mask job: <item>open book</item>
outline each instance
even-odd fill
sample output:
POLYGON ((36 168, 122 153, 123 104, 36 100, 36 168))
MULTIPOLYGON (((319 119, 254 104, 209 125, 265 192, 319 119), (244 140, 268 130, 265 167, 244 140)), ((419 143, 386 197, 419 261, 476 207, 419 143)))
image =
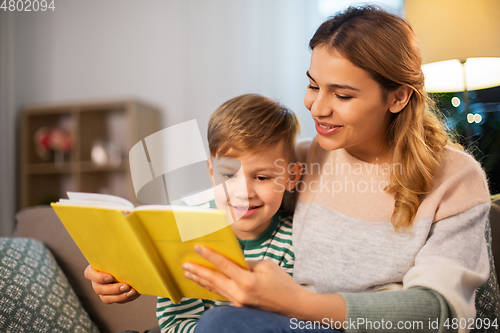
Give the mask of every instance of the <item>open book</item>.
POLYGON ((184 271, 180 266, 185 262, 193 262, 215 269, 213 265, 194 252, 194 244, 201 244, 220 252, 243 267, 248 268, 244 256, 224 211, 214 209, 182 206, 140 206, 135 208, 131 202, 120 197, 103 194, 68 192, 69 199, 63 199, 51 205, 75 242, 93 268, 113 275, 118 281, 126 283, 136 289, 139 293, 170 298, 176 304, 184 297, 218 300, 227 300, 216 294, 211 292, 184 277, 184 271))

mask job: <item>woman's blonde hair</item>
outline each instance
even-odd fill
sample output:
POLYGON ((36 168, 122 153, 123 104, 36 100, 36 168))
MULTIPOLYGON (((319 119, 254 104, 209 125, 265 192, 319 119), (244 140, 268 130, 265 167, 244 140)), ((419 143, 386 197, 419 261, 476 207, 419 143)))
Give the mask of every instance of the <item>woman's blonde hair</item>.
POLYGON ((372 6, 352 7, 324 22, 318 29, 309 44, 311 49, 320 46, 334 49, 355 65, 367 71, 380 84, 383 96, 387 98, 388 93, 404 86, 410 87, 413 91, 409 102, 401 112, 394 114, 387 132, 387 145, 392 151, 392 164, 403 167, 393 168, 388 188, 395 196, 395 205, 391 221, 396 230, 406 229, 411 226, 420 202, 419 197, 431 191, 433 184, 433 177, 438 167, 446 144, 456 145, 450 138, 439 115, 434 108, 434 104, 424 90, 424 77, 421 67, 422 60, 419 46, 414 32, 404 20, 379 8, 372 6))

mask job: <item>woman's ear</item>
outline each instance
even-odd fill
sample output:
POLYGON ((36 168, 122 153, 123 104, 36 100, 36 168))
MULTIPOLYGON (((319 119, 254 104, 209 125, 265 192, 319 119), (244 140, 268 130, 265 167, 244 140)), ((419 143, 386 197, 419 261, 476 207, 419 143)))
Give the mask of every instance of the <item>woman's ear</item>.
POLYGON ((289 174, 289 178, 287 181, 286 190, 289 191, 293 190, 299 181, 301 177, 303 169, 303 165, 299 162, 296 162, 289 166, 289 168, 290 173, 289 174))
POLYGON ((408 103, 413 93, 413 89, 407 86, 402 85, 396 90, 389 93, 388 97, 389 107, 389 111, 392 113, 398 113, 404 109, 408 103))
POLYGON ((206 162, 207 164, 207 169, 208 169, 212 184, 213 186, 217 185, 215 183, 215 179, 214 179, 212 163, 210 157, 209 160, 208 158, 206 162))

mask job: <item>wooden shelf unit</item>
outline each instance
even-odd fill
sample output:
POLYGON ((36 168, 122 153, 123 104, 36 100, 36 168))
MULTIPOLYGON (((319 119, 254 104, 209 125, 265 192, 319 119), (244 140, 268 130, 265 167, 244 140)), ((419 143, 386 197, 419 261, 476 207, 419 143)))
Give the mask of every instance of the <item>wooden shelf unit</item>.
POLYGON ((21 123, 20 184, 19 202, 20 208, 49 203, 66 197, 66 191, 103 192, 121 196, 137 204, 130 174, 128 154, 133 145, 147 136, 161 130, 160 110, 147 104, 133 100, 122 100, 106 102, 30 106, 22 110, 21 123), (54 154, 50 153, 47 159, 40 158, 36 152, 34 135, 42 127, 49 128, 60 127, 69 131, 73 139, 73 146, 71 152, 66 154, 63 162, 56 162, 54 154), (92 146, 98 142, 106 144, 112 143, 121 160, 112 164, 98 165, 91 160, 92 146))

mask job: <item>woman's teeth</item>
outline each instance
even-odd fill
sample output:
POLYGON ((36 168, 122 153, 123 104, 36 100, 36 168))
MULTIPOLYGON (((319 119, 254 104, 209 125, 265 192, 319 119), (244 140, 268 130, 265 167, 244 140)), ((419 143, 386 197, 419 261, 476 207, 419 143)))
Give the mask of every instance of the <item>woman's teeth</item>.
POLYGON ((338 126, 333 126, 329 127, 331 126, 326 126, 319 124, 318 124, 321 128, 328 129, 332 129, 336 127, 338 126))

